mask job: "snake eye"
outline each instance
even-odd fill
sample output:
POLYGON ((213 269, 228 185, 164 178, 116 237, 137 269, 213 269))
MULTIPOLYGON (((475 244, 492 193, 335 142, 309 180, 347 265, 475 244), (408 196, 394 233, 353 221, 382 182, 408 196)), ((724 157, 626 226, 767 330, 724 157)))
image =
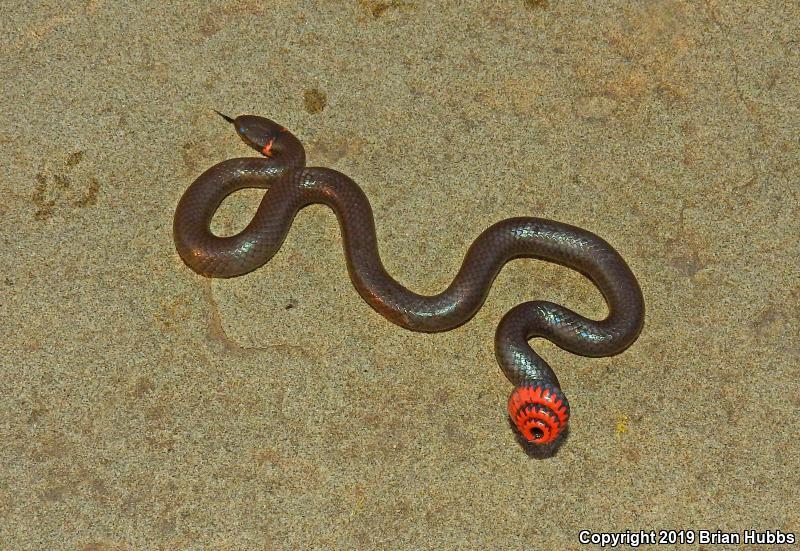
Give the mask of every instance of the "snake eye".
POLYGON ((544 444, 552 442, 563 432, 567 425, 569 417, 569 407, 567 399, 557 386, 544 383, 535 383, 515 388, 509 399, 508 406, 509 415, 519 431, 528 442, 539 444, 544 444))

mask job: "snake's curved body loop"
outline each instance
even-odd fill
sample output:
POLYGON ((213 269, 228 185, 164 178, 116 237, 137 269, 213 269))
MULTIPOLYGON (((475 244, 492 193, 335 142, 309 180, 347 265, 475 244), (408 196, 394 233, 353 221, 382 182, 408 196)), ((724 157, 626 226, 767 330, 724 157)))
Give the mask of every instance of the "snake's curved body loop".
POLYGON ((586 356, 605 356, 620 353, 636 339, 644 322, 644 304, 639 285, 622 257, 606 241, 586 230, 550 220, 529 217, 511 218, 492 225, 475 239, 452 283, 441 293, 431 296, 420 295, 405 288, 386 272, 379 255, 372 209, 362 190, 348 177, 333 169, 305 167, 305 155, 301 143, 284 128, 265 118, 243 116, 227 120, 234 123, 240 136, 267 158, 241 158, 224 161, 207 170, 186 190, 177 207, 174 222, 174 238, 178 252, 186 264, 199 274, 211 277, 235 277, 264 265, 280 248, 299 209, 316 202, 330 206, 339 220, 350 278, 361 296, 374 310, 392 322, 409 330, 428 332, 445 331, 468 321, 484 303, 492 282, 505 263, 517 257, 535 257, 555 262, 584 273, 596 284, 607 302, 609 315, 596 322, 555 303, 537 301, 522 303, 506 314, 497 329, 495 344, 496 356, 503 371, 516 388, 509 401, 509 415, 525 440, 542 445, 555 440, 565 430, 570 410, 553 369, 527 344, 532 337, 543 337, 573 353, 586 356), (210 231, 211 218, 225 197, 242 188, 267 188, 266 193, 252 221, 237 235, 219 238, 210 231))

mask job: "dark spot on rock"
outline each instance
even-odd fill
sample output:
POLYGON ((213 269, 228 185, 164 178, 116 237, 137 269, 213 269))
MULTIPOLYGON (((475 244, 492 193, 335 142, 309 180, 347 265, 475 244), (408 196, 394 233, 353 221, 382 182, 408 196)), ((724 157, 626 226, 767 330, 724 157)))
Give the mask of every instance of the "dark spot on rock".
POLYGON ((352 144, 345 139, 338 139, 334 137, 326 140, 322 140, 314 142, 311 144, 314 150, 320 155, 325 158, 326 162, 333 164, 348 154, 352 144))
POLYGON ((154 383, 146 377, 141 377, 137 382, 133 391, 133 395, 139 399, 143 398, 145 395, 153 391, 155 387, 154 383))
POLYGON ((100 187, 99 181, 93 177, 90 182, 85 195, 81 198, 75 201, 74 205, 77 207, 84 207, 91 206, 95 205, 97 201, 97 197, 100 187))
POLYGON ((701 270, 705 268, 705 264, 702 263, 696 250, 690 249, 677 253, 670 261, 670 265, 687 277, 691 279, 701 270))
POLYGON ((66 172, 43 170, 36 175, 36 182, 31 199, 35 207, 34 220, 45 220, 54 214, 54 207, 83 207, 96 205, 100 184, 96 178, 83 176, 77 179, 78 183, 82 183, 88 180, 88 186, 85 190, 81 190, 81 185, 75 186, 76 181, 75 177, 68 175, 76 165, 80 163, 83 157, 83 152, 77 150, 65 160, 66 172))
POLYGON ((38 173, 36 176, 37 183, 34 189, 32 200, 35 206, 37 207, 34 213, 34 220, 43 220, 53 215, 53 208, 56 202, 47 198, 47 181, 46 176, 42 173, 38 173))
POLYGON ((70 180, 66 175, 60 174, 54 174, 52 178, 54 183, 57 188, 64 190, 69 188, 71 184, 70 180))
POLYGON ((168 516, 159 520, 157 524, 159 530, 161 534, 168 535, 174 533, 176 529, 177 523, 177 519, 173 516, 168 516))
POLYGON ((28 419, 28 423, 32 425, 38 424, 38 423, 43 416, 46 415, 47 411, 45 408, 34 408, 29 415, 28 419))
POLYGON ((68 492, 68 488, 65 485, 59 484, 50 486, 45 489, 42 494, 42 498, 44 501, 51 502, 61 501, 65 496, 68 492))
POLYGON ((194 151, 196 144, 192 142, 187 142, 182 145, 182 157, 184 165, 187 169, 192 170, 196 170, 197 163, 194 158, 194 151))
POLYGON ((88 487, 91 493, 96 500, 102 503, 109 501, 109 491, 105 483, 102 479, 94 477, 88 480, 88 487))
POLYGON ((370 8, 370 11, 373 17, 377 19, 384 15, 389 9, 408 8, 413 7, 413 4, 396 0, 389 2, 363 2, 366 6, 370 8))
POLYGON ((527 8, 532 9, 549 9, 549 0, 525 0, 524 3, 527 8))
POLYGON ((315 114, 321 112, 327 106, 327 97, 323 92, 317 89, 309 89, 304 92, 304 105, 305 109, 308 113, 315 114))
POLYGON ((756 320, 752 324, 757 334, 763 337, 777 337, 783 331, 785 322, 783 315, 775 305, 771 305, 757 316, 756 320))
POLYGON ((382 16, 392 5, 391 3, 382 2, 375 4, 372 8, 371 12, 374 18, 378 18, 382 16))
POLYGON ((634 447, 626 447, 623 453, 626 458, 632 463, 639 463, 641 459, 641 451, 634 447))
POLYGON ((210 17, 206 16, 199 25, 198 29, 201 35, 205 37, 210 37, 217 33, 221 28, 219 24, 212 19, 210 17))
POLYGON ((79 150, 71 154, 66 161, 66 167, 73 167, 81 161, 83 157, 83 152, 79 150))

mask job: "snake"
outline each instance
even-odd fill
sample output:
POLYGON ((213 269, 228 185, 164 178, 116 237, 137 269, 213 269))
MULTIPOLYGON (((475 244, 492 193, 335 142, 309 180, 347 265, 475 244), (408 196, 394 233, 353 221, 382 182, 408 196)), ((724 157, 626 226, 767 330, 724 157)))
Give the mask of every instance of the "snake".
POLYGON ((241 139, 262 156, 227 159, 206 170, 185 190, 176 207, 173 225, 174 244, 182 261, 197 274, 212 278, 229 278, 246 274, 264 265, 279 251, 299 210, 310 204, 325 204, 337 215, 348 272, 354 288, 372 309, 394 324, 415 332, 441 332, 457 327, 472 318, 484 303, 493 282, 503 266, 513 259, 526 257, 549 261, 582 273, 599 289, 608 307, 605 319, 589 319, 559 304, 542 300, 523 302, 506 313, 497 327, 494 342, 496 360, 514 388, 507 403, 508 417, 522 443, 537 448, 564 441, 570 416, 570 405, 553 369, 529 344, 533 338, 545 338, 566 351, 585 357, 613 356, 625 350, 638 338, 644 323, 644 301, 639 283, 622 256, 606 241, 587 230, 564 223, 536 217, 515 217, 498 221, 479 234, 470 245, 455 277, 446 289, 434 295, 420 295, 403 286, 387 272, 380 258, 373 212, 365 193, 351 178, 332 168, 306 166, 305 150, 299 139, 278 123, 260 116, 244 115, 232 118, 217 111, 236 131, 241 139), (211 231, 211 221, 226 196, 246 187, 266 190, 252 220, 236 235, 220 236, 211 231))

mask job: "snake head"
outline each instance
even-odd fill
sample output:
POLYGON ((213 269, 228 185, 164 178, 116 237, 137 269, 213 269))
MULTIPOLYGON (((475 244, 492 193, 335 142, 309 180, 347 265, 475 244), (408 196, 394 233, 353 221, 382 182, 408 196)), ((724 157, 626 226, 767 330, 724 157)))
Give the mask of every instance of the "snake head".
POLYGON ((233 125, 242 140, 248 145, 263 155, 270 158, 284 168, 301 167, 305 165, 305 153, 302 145, 297 138, 290 133, 285 127, 267 118, 251 115, 243 115, 233 118, 214 110, 218 114, 225 120, 233 125))
POLYGON ((289 135, 287 129, 272 120, 266 118, 252 115, 241 115, 235 118, 232 118, 218 111, 213 110, 225 120, 233 125, 241 138, 246 144, 268 157, 272 156, 275 143, 279 136, 284 133, 289 135))
POLYGON ((286 133, 286 129, 277 123, 269 119, 252 115, 241 115, 232 120, 237 132, 243 141, 251 147, 268 157, 272 157, 275 142, 281 134, 286 133))
POLYGON ((547 444, 553 442, 566 428, 569 417, 569 405, 565 396, 558 386, 536 381, 516 387, 509 398, 508 407, 509 416, 522 436, 529 442, 535 444, 547 444))

